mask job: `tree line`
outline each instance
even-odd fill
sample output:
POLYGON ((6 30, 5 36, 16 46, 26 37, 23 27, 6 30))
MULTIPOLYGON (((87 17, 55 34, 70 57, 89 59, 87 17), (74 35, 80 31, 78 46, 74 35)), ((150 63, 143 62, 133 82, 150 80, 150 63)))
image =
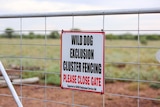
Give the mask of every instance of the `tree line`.
MULTIPOLYGON (((45 36, 45 34, 37 34, 31 31, 27 34, 23 33, 22 36, 21 34, 14 31, 14 29, 10 28, 6 28, 3 33, 0 34, 0 38, 9 38, 10 39, 15 38, 19 38, 21 35, 23 38, 29 39, 40 38, 44 38, 45 36)), ((60 35, 58 31, 52 31, 48 34, 46 34, 47 38, 57 39, 60 38, 60 35)))
MULTIPOLYGON (((130 33, 126 33, 124 34, 107 34, 105 35, 107 40, 138 40, 138 36, 130 33)), ((6 28, 2 34, 0 34, 0 38, 18 38, 22 35, 19 33, 17 33, 13 30, 15 29, 10 28, 6 28)), ((154 40, 160 40, 160 34, 141 34, 139 37, 139 38, 141 41, 154 40)), ((23 38, 33 39, 34 38, 44 38, 45 36, 45 34, 37 34, 31 31, 32 32, 30 32, 27 34, 24 33, 22 34, 23 38)), ((46 34, 47 36, 47 38, 57 39, 60 38, 60 33, 57 31, 52 31, 48 34, 46 34)), ((70 30, 80 31, 80 29, 74 28, 76 29, 72 29, 70 30)))
MULTIPOLYGON (((112 34, 108 34, 106 35, 106 39, 111 40, 117 40, 121 39, 126 40, 138 40, 138 35, 135 35, 130 33, 126 33, 124 34, 115 34, 117 35, 112 34)), ((140 41, 141 39, 146 40, 160 40, 160 34, 140 34, 139 37, 140 41)))

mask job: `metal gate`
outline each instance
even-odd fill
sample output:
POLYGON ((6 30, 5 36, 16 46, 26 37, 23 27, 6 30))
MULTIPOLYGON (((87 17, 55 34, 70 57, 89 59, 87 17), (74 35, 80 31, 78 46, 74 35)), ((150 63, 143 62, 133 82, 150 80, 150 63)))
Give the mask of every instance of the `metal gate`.
MULTIPOLYGON (((156 107, 160 106, 160 65, 155 56, 160 48, 160 9, 143 9, 139 10, 117 10, 95 11, 69 12, 46 13, 42 14, 31 14, 9 15, 0 15, 0 59, 4 65, 8 73, 18 75, 21 81, 23 78, 39 76, 40 80, 38 84, 24 83, 13 83, 24 107, 71 107, 69 106, 78 107, 118 107, 156 107), (105 56, 105 92, 102 96, 101 94, 84 92, 72 90, 67 90, 59 88, 60 74, 60 39, 52 39, 51 34, 54 33, 61 33, 61 30, 72 30, 95 31, 103 31, 106 33, 105 56), (9 27, 13 29, 4 29, 9 27)), ((0 88, 0 107, 9 107, 11 103, 13 107, 17 105, 13 101, 12 95, 9 92, 8 88, 0 88)))

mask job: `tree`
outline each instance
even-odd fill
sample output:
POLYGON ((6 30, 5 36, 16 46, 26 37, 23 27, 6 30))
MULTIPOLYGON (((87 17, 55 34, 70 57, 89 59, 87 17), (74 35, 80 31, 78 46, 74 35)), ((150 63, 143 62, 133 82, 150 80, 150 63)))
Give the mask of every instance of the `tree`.
POLYGON ((33 39, 35 36, 34 32, 29 32, 28 38, 31 39, 33 39))
POLYGON ((12 38, 13 36, 14 30, 11 28, 6 28, 5 30, 5 34, 8 38, 12 38))
POLYGON ((57 32, 59 31, 53 31, 49 34, 49 38, 51 38, 56 39, 60 37, 59 33, 57 32))

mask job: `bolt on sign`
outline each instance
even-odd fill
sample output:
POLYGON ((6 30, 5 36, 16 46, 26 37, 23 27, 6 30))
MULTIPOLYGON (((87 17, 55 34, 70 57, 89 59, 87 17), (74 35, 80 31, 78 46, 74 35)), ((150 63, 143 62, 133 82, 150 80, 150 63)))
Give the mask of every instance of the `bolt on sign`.
POLYGON ((102 93, 103 95, 104 91, 104 41, 105 33, 103 32, 92 32, 72 31, 62 31, 61 38, 61 87, 63 88, 80 90, 92 92, 102 93))

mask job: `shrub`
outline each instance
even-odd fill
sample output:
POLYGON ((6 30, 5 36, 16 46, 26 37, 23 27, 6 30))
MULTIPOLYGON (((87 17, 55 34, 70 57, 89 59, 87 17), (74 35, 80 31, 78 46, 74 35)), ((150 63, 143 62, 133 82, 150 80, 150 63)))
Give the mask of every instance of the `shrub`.
POLYGON ((160 89, 160 84, 156 83, 151 83, 149 86, 154 89, 160 89))
POLYGON ((55 74, 51 75, 48 75, 46 79, 47 84, 60 85, 60 76, 55 74))
POLYGON ((146 37, 142 36, 144 37, 140 37, 140 43, 144 45, 147 45, 147 41, 146 37))

